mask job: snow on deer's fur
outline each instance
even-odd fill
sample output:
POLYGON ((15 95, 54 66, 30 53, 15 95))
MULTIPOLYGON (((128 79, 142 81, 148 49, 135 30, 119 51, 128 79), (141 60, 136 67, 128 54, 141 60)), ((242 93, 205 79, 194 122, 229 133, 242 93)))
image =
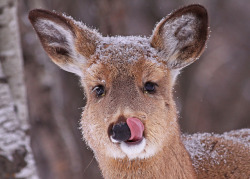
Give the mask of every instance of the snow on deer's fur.
POLYGON ((220 135, 208 134, 181 135, 177 118, 177 114, 172 92, 176 77, 181 69, 198 59, 206 44, 208 33, 208 19, 206 9, 199 5, 190 5, 174 12, 159 22, 156 26, 151 37, 104 37, 95 30, 89 28, 83 24, 75 21, 70 17, 54 12, 36 9, 30 12, 29 18, 36 31, 45 50, 53 61, 64 70, 77 74, 80 78, 87 97, 87 103, 81 119, 82 130, 84 138, 93 151, 98 162, 104 178, 160 179, 195 178, 250 178, 250 129, 244 129, 220 135))

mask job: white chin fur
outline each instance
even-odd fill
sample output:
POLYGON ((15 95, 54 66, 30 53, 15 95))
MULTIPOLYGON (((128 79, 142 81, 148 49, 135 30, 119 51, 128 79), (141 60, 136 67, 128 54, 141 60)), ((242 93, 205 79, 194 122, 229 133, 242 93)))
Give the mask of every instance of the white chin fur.
POLYGON ((137 144, 129 144, 125 142, 120 142, 112 138, 112 135, 110 138, 113 143, 119 145, 120 150, 113 150, 110 148, 108 149, 109 151, 110 156, 116 158, 124 158, 127 156, 130 160, 138 158, 143 159, 151 157, 157 153, 157 146, 153 145, 149 145, 148 147, 147 141, 144 137, 141 142, 137 144), (111 150, 113 151, 110 151, 111 150))
POLYGON ((146 140, 144 137, 141 142, 138 144, 134 145, 128 144, 125 142, 121 142, 120 146, 122 151, 127 155, 129 159, 133 159, 137 157, 138 157, 138 156, 145 148, 146 144, 146 140))

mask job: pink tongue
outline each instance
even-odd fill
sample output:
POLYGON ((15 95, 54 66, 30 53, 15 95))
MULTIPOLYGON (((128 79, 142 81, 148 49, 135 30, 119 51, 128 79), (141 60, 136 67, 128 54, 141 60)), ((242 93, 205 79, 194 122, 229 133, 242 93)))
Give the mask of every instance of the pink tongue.
POLYGON ((126 120, 128 126, 129 126, 131 133, 131 137, 128 139, 132 141, 137 141, 142 139, 144 129, 144 125, 143 124, 139 119, 135 118, 128 118, 127 121, 126 120))

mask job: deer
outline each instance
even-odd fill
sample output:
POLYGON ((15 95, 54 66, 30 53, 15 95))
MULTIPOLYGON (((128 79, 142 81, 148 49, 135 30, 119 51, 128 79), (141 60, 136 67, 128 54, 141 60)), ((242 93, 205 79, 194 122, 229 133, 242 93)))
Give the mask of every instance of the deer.
POLYGON ((79 78, 87 100, 81 118, 81 127, 84 139, 88 146, 92 149, 104 179, 115 179, 119 178, 130 179, 158 179, 229 178, 250 178, 250 129, 241 129, 221 134, 206 133, 188 134, 181 134, 176 106, 173 96, 173 89, 178 75, 182 69, 197 60, 203 52, 207 43, 209 31, 207 10, 202 5, 193 4, 174 11, 157 23, 150 37, 132 36, 103 36, 96 30, 88 27, 81 22, 76 21, 71 17, 64 14, 40 9, 30 11, 29 18, 39 38, 44 49, 55 64, 64 70, 76 74, 79 78))

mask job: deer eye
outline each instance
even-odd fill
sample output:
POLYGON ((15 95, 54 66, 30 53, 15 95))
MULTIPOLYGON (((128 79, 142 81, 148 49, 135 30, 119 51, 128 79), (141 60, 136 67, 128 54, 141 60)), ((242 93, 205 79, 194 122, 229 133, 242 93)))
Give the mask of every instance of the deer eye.
POLYGON ((102 85, 98 85, 94 87, 92 91, 96 93, 97 97, 100 97, 105 95, 105 87, 102 85))
POLYGON ((146 82, 144 85, 144 90, 143 88, 144 93, 148 93, 152 94, 156 92, 156 86, 159 86, 155 83, 151 82, 146 82))

